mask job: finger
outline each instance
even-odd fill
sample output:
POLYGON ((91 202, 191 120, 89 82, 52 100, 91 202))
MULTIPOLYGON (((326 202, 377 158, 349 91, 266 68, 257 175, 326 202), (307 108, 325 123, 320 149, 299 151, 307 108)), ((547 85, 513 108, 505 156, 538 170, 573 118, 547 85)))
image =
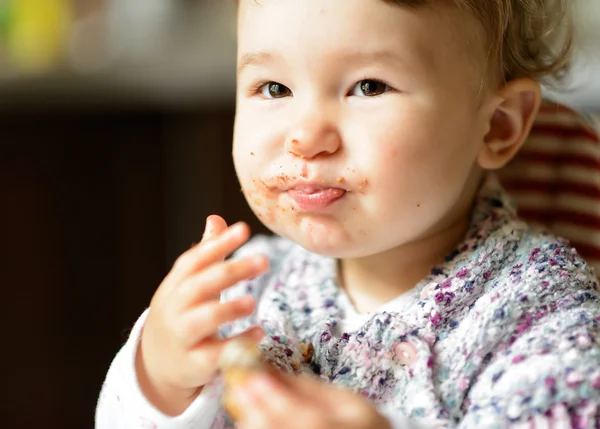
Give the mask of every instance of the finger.
MULTIPOLYGON (((303 420, 308 421, 316 420, 312 425, 318 427, 317 422, 321 422, 320 415, 326 412, 329 420, 336 421, 355 422, 370 421, 371 416, 378 415, 372 410, 372 406, 367 400, 350 390, 332 385, 316 377, 307 375, 293 376, 279 372, 273 374, 282 385, 286 385, 296 396, 295 400, 304 404, 300 410, 305 413, 303 420)), ((281 394, 273 391, 273 395, 281 394)))
POLYGON ((357 427, 361 427, 370 422, 378 415, 371 404, 363 398, 349 390, 333 386, 313 377, 305 376, 294 376, 278 373, 270 373, 267 378, 264 374, 258 374, 251 379, 248 384, 247 395, 252 395, 255 407, 263 411, 265 415, 269 416, 270 421, 284 422, 287 415, 294 415, 307 427, 331 427, 331 422, 357 422, 357 427))
POLYGON ((209 240, 217 236, 224 231, 227 227, 227 225, 223 218, 217 215, 211 215, 206 218, 205 224, 205 228, 202 235, 200 242, 194 242, 191 244, 190 249, 194 248, 200 244, 209 240))
POLYGON ((209 338, 197 344, 195 349, 191 353, 190 355, 193 360, 204 367, 208 365, 216 369, 218 365, 223 348, 231 341, 239 340, 248 341, 258 344, 265 334, 263 330, 259 326, 255 326, 241 333, 224 340, 215 337, 209 338))
POLYGON ((372 415, 371 403, 361 396, 350 390, 329 384, 315 377, 307 376, 291 377, 286 375, 287 380, 295 385, 295 388, 299 395, 316 408, 320 407, 329 410, 330 416, 336 420, 345 421, 352 421, 359 422, 364 420, 365 416, 372 415))
POLYGON ((278 426, 273 420, 272 416, 267 415, 266 410, 262 409, 255 399, 255 397, 244 390, 235 390, 230 396, 230 400, 235 403, 239 414, 237 417, 236 426, 240 429, 269 429, 280 428, 283 426, 278 426))
POLYGON ((269 263, 266 257, 261 255, 257 255, 238 260, 231 260, 213 265, 201 272, 188 278, 180 287, 178 293, 180 293, 181 299, 190 306, 197 305, 208 300, 217 299, 221 292, 235 285, 241 281, 258 276, 268 270, 269 263))
POLYGON ((210 336, 217 334, 219 327, 225 323, 231 322, 237 319, 249 316, 254 310, 256 306, 254 299, 250 296, 246 296, 224 303, 217 301, 212 301, 205 303, 186 313, 184 321, 184 327, 181 332, 182 336, 188 347, 192 347, 200 341, 210 336))
MULTIPOLYGON (((212 215, 207 218, 205 230, 202 237, 201 243, 203 243, 214 238, 218 236, 226 231, 228 226, 224 219, 217 215, 212 215)), ((218 300, 220 296, 220 292, 215 295, 209 298, 212 299, 218 300)), ((220 261, 224 260, 226 258, 222 258, 220 261)))
POLYGON ((316 377, 305 375, 290 375, 282 372, 278 372, 273 374, 278 380, 278 382, 284 385, 288 388, 293 389, 299 394, 307 398, 313 398, 315 394, 321 394, 323 388, 333 388, 333 386, 327 384, 316 377))
POLYGON ((300 396, 306 401, 311 403, 315 406, 319 407, 323 406, 328 409, 333 410, 339 408, 339 404, 349 403, 354 403, 358 401, 363 401, 363 399, 350 390, 344 389, 330 384, 315 376, 305 375, 298 376, 285 374, 281 372, 273 374, 278 378, 280 382, 290 387, 300 396), (314 403, 316 399, 319 403, 314 403))
POLYGON ((226 230, 228 225, 222 217, 217 215, 212 215, 207 218, 206 223, 205 231, 204 231, 201 243, 209 240, 221 234, 226 230))
POLYGON ((310 406, 305 400, 292 386, 281 383, 279 379, 268 373, 259 373, 252 377, 247 384, 241 388, 234 391, 234 395, 239 396, 246 415, 248 420, 260 420, 281 423, 286 421, 290 415, 298 416, 298 412, 310 406))
POLYGON ((191 274, 222 260, 235 251, 249 239, 250 235, 249 227, 245 223, 239 222, 226 229, 225 231, 211 239, 196 246, 183 253, 176 261, 169 275, 172 281, 178 283, 191 274))

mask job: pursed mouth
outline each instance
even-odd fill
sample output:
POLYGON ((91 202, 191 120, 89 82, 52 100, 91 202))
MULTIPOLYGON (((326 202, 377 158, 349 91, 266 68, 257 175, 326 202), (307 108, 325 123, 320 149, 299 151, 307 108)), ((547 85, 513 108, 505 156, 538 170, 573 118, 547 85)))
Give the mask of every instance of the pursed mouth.
POLYGON ((330 187, 322 186, 318 187, 310 186, 297 186, 287 190, 287 194, 293 201, 296 207, 301 210, 311 212, 318 212, 323 211, 331 206, 337 201, 341 199, 346 195, 347 191, 343 189, 335 187, 330 187))

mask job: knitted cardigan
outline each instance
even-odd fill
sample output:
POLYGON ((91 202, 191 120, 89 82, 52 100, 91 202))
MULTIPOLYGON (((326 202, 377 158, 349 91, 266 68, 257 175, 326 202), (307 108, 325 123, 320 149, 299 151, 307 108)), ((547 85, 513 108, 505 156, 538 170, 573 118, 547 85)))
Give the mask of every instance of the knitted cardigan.
MULTIPOLYGON (((296 244, 281 238, 256 237, 239 251, 235 257, 261 253, 270 257, 272 269, 265 275, 239 284, 224 293, 223 300, 229 300, 250 293, 258 301, 258 310, 251 316, 224 327, 221 334, 230 336, 258 323, 268 332, 260 347, 265 358, 287 372, 316 374, 328 382, 351 389, 378 405, 390 408, 421 425, 439 427, 504 427, 519 423, 528 425, 558 423, 578 428, 600 428, 600 323, 599 285, 594 272, 567 243, 545 232, 535 230, 517 218, 511 202, 495 178, 491 175, 482 186, 476 201, 469 230, 461 244, 416 287, 412 304, 402 314, 392 311, 372 313, 364 325, 355 331, 338 333, 335 326, 344 318, 339 300, 344 292, 336 284, 336 260, 306 251, 296 244), (418 353, 412 365, 403 365, 393 352, 397 342, 409 342, 418 353), (305 354, 309 342, 314 348, 313 356, 305 354)), ((227 427, 228 419, 221 410, 212 428, 227 427)))

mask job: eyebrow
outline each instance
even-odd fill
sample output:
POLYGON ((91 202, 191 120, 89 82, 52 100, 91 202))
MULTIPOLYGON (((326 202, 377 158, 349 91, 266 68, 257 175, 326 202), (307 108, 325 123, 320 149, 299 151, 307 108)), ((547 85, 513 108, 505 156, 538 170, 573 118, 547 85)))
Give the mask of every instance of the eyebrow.
POLYGON ((407 63, 404 58, 388 50, 379 50, 377 51, 354 51, 343 55, 340 59, 348 63, 365 63, 363 62, 372 63, 377 63, 392 62, 401 64, 406 65, 407 63))
POLYGON ((273 61, 274 56, 267 52, 261 51, 257 52, 247 53, 242 56, 239 61, 237 71, 237 76, 239 76, 243 71, 249 67, 262 64, 273 61))
MULTIPOLYGON (((404 65, 405 67, 408 63, 402 57, 388 50, 368 51, 364 51, 356 50, 339 55, 339 60, 347 64, 356 63, 377 63, 392 62, 404 65)), ((256 66, 274 61, 275 55, 265 51, 260 51, 243 54, 238 62, 237 75, 238 76, 246 69, 252 66, 256 66)))

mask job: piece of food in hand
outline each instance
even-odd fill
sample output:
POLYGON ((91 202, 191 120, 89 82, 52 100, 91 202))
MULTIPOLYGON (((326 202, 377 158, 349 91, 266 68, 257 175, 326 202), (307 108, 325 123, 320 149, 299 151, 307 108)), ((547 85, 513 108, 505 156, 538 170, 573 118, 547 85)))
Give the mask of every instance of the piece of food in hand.
POLYGON ((251 376, 257 372, 268 371, 269 367, 261 358, 261 354, 254 342, 241 340, 231 340, 224 348, 220 357, 219 366, 223 375, 225 386, 225 391, 223 397, 223 404, 225 409, 234 420, 240 420, 240 408, 231 394, 233 388, 242 386, 248 381, 251 376))

